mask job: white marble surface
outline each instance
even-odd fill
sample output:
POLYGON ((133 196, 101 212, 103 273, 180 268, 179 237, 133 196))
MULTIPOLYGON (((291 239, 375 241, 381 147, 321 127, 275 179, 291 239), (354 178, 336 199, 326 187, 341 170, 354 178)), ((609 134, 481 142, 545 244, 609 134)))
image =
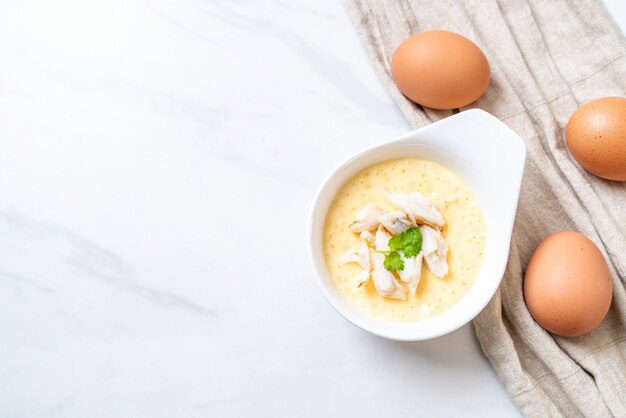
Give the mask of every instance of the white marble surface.
POLYGON ((423 343, 395 343, 368 335, 339 318, 317 289, 307 257, 304 223, 314 191, 329 169, 355 150, 408 131, 408 126, 376 78, 340 3, 333 1, 272 1, 250 2, 183 0, 40 1, 0 2, 0 415, 8 417, 124 417, 511 416, 519 415, 477 346, 470 325, 446 337, 423 343))

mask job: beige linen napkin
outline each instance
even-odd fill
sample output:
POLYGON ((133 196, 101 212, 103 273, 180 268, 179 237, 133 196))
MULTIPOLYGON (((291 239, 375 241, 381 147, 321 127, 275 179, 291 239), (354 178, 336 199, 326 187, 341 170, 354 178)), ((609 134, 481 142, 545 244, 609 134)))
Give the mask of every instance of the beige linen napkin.
POLYGON ((345 0, 347 8, 375 68, 403 113, 413 126, 418 127, 448 116, 451 112, 425 109, 410 102, 398 92, 390 76, 390 60, 396 46, 410 34, 429 29, 445 29, 460 33, 477 43, 487 55, 492 73, 490 86, 485 95, 471 106, 487 110, 506 123, 525 140, 528 152, 524 177, 507 270, 500 289, 487 307, 474 321, 475 330, 483 350, 524 415, 541 417, 558 416, 626 416, 626 296, 624 285, 626 274, 626 183, 604 181, 586 172, 569 156, 564 140, 564 128, 571 114, 585 101, 604 96, 626 96, 626 50, 623 37, 599 1, 525 0, 436 0, 345 0), (534 322, 523 302, 522 287, 524 270, 534 249, 551 232, 568 229, 580 231, 592 239, 607 258, 614 285, 614 298, 609 314, 601 326, 589 334, 574 338, 560 338, 547 333, 534 322))

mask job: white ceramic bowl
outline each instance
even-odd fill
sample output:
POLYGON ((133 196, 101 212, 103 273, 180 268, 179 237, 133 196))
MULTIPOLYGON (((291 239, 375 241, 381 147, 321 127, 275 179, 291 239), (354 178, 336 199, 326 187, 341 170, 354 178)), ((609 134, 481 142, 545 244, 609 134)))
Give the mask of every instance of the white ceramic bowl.
POLYGON ((318 191, 311 211, 309 228, 311 257, 319 286, 331 305, 345 318, 362 329, 382 337, 396 340, 415 341, 433 338, 452 332, 472 320, 488 303, 500 284, 507 262, 511 237, 525 161, 525 146, 521 138, 497 118, 482 110, 468 110, 414 131, 402 137, 367 149, 346 160, 327 177, 318 191), (480 202, 486 223, 487 239, 483 264, 474 284, 460 301, 450 309, 432 318, 411 322, 383 320, 358 309, 344 296, 340 294, 328 272, 323 252, 323 230, 325 218, 330 204, 338 191, 351 177, 363 169, 380 161, 409 157, 433 161, 452 171, 468 184, 480 202))

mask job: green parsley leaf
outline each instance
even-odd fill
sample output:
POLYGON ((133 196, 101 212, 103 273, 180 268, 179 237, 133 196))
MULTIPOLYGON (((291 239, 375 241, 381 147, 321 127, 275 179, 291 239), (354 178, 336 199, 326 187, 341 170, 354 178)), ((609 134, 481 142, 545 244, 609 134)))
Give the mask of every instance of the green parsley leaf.
POLYGON ((390 271, 402 271, 404 268, 404 262, 400 256, 400 251, 406 259, 417 255, 421 250, 423 238, 419 227, 412 227, 403 233, 392 237, 391 238, 388 243, 389 251, 384 253, 386 256, 384 262, 385 268, 390 271))
POLYGON ((422 235, 420 229, 417 227, 413 227, 401 234, 402 240, 402 248, 401 250, 406 258, 412 257, 416 255, 421 251, 422 243, 422 235))
POLYGON ((394 251, 389 253, 384 260, 384 267, 389 271, 402 271, 404 268, 404 262, 401 257, 399 253, 394 251))
POLYGON ((388 246, 391 251, 400 251, 403 247, 403 234, 398 234, 400 235, 395 235, 390 238, 388 242, 388 246))

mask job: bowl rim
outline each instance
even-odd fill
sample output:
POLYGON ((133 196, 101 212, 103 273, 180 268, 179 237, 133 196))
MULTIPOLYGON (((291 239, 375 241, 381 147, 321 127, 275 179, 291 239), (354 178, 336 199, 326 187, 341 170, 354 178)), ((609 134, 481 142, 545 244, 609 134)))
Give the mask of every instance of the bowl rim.
MULTIPOLYGON (((497 271, 484 297, 479 302, 472 305, 473 309, 467 311, 449 326, 438 329, 433 329, 429 332, 399 334, 394 332, 385 331, 383 327, 371 326, 372 323, 397 322, 378 318, 372 315, 346 308, 343 304, 336 301, 336 297, 329 288, 335 283, 327 283, 326 275, 330 276, 328 272, 325 257, 320 260, 315 250, 316 241, 315 237, 316 215, 320 202, 325 191, 332 183, 333 179, 345 169, 360 159, 378 151, 410 141, 418 145, 419 141, 413 138, 417 133, 421 134, 432 129, 442 129, 442 125, 464 118, 474 118, 491 123, 496 123, 507 129, 516 142, 522 161, 518 175, 514 176, 515 180, 515 200, 512 211, 507 219, 512 231, 523 176, 526 147, 522 139, 506 125, 494 116, 485 111, 478 109, 471 109, 459 113, 407 133, 393 139, 375 144, 356 152, 336 165, 324 178, 317 190, 309 212, 307 230, 308 236, 309 258, 314 270, 316 281, 323 295, 336 312, 349 322, 366 331, 383 338, 401 341, 416 341, 432 339, 448 334, 460 328, 470 322, 484 309, 494 296, 502 280, 507 265, 511 234, 510 231, 506 251, 506 256, 499 260, 498 266, 493 268, 497 271)), ((327 213, 327 209, 323 216, 322 229, 327 213)), ((442 313, 426 320, 438 317, 446 312, 442 313)), ((383 157, 380 161, 386 161, 383 157)))

